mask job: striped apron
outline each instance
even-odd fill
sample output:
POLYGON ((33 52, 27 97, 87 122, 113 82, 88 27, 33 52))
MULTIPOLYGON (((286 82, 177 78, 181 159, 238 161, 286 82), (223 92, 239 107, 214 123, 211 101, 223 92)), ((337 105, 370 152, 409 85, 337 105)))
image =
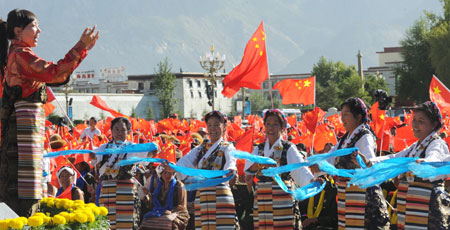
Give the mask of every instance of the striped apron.
MULTIPOLYGON (((282 190, 277 183, 272 181, 264 182, 259 181, 256 187, 254 207, 254 229, 293 229, 294 227, 293 200, 290 194, 287 193, 282 190)), ((286 185, 290 188, 292 184, 288 181, 285 181, 286 185)))
POLYGON ((35 103, 24 101, 20 101, 15 103, 16 118, 17 124, 18 161, 18 195, 19 199, 42 199, 42 185, 43 163, 43 139, 45 132, 45 115, 40 102, 35 103))
POLYGON ((130 179, 126 180, 116 180, 107 180, 103 181, 99 201, 100 206, 102 206, 108 209, 108 218, 110 225, 110 229, 118 229, 116 230, 125 229, 129 230, 132 229, 137 229, 137 225, 139 224, 139 218, 135 218, 138 216, 137 210, 138 211, 135 207, 135 186, 134 181, 130 179))
POLYGON ((202 188, 197 191, 194 203, 195 213, 195 229, 202 230, 225 229, 234 229, 235 225, 236 215, 234 199, 229 185, 221 184, 214 187, 202 188))
POLYGON ((360 189, 359 187, 351 185, 350 187, 347 187, 347 182, 343 181, 337 181, 336 184, 338 187, 338 229, 364 229, 365 223, 365 217, 366 195, 366 189, 360 189))
POLYGON ((424 181, 416 178, 414 182, 408 184, 407 180, 400 180, 397 204, 398 210, 398 229, 447 229, 449 223, 443 219, 448 218, 450 207, 448 203, 448 195, 444 192, 439 195, 439 187, 443 187, 443 182, 434 182, 424 181), (442 200, 447 200, 447 204, 443 204, 442 200), (442 197, 443 194, 446 197, 442 197))

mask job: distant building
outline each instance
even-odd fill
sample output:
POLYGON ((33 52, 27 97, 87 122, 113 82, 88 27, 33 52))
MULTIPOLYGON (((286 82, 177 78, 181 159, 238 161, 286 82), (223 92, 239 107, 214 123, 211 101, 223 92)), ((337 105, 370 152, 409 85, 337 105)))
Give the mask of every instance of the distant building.
POLYGON ((403 65, 404 61, 403 57, 402 57, 401 53, 403 49, 402 47, 385 47, 383 51, 377 52, 379 59, 379 66, 374 67, 370 67, 364 71, 364 75, 366 76, 370 75, 374 75, 378 77, 384 78, 388 85, 389 89, 389 94, 394 96, 397 95, 396 88, 397 83, 398 79, 394 72, 396 67, 403 65))
MULTIPOLYGON (((128 89, 127 77, 124 66, 117 68, 103 68, 99 70, 79 71, 74 72, 71 76, 71 79, 69 83, 69 91, 73 92, 84 93, 129 93, 127 89, 128 89)), ((65 92, 65 86, 53 88, 55 92, 65 92)))
MULTIPOLYGON (((188 72, 184 72, 180 73, 173 73, 176 76, 174 94, 177 105, 176 109, 186 118, 192 118, 201 119, 205 113, 211 111, 212 107, 208 103, 208 99, 206 93, 206 85, 211 83, 205 78, 204 73, 188 72)), ((155 93, 155 87, 153 83, 154 74, 149 74, 145 75, 128 75, 128 88, 129 92, 140 93, 147 95, 151 97, 151 106, 154 108, 159 108, 159 100, 155 93)), ((222 80, 225 75, 221 75, 221 79, 217 80, 214 98, 215 102, 215 109, 227 113, 231 112, 232 99, 224 97, 221 93, 223 86, 222 80)), ((156 119, 163 119, 159 113, 159 109, 152 109, 156 119)))

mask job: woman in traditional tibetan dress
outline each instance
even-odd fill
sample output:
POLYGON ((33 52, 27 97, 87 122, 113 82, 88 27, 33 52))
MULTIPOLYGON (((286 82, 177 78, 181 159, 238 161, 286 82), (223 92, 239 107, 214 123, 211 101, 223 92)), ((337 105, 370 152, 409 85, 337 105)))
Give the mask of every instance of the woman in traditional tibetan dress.
MULTIPOLYGON (((235 158, 229 153, 236 148, 230 143, 223 140, 223 136, 226 131, 226 127, 227 119, 220 111, 213 111, 205 115, 205 120, 210 140, 195 148, 177 161, 177 165, 192 168, 214 170, 231 170, 233 174, 237 170, 235 158)), ((224 183, 213 187, 202 188, 197 191, 195 201, 195 225, 196 229, 235 229, 236 219, 235 205, 232 193, 228 183, 224 183)), ((179 173, 178 177, 183 180, 187 177, 179 173)))
POLYGON ((93 47, 99 35, 94 32, 95 28, 86 28, 80 39, 72 49, 66 54, 64 58, 55 63, 43 60, 34 53, 32 48, 37 46, 40 30, 36 16, 30 11, 17 9, 10 11, 6 22, 0 21, 0 73, 3 90, 1 114, 0 112, 2 135, 2 147, 0 173, 0 201, 6 202, 19 216, 29 216, 35 211, 42 196, 42 173, 44 124, 45 119, 43 107, 47 100, 47 89, 46 84, 55 85, 61 85, 67 83, 72 72, 87 55, 87 51, 93 47), (8 50, 8 40, 10 40, 10 45, 8 50))
MULTIPOLYGON (((284 192, 276 182, 270 177, 266 177, 261 174, 260 170, 267 167, 273 167, 276 165, 264 165, 247 161, 243 169, 247 174, 246 183, 252 183, 254 174, 259 179, 256 185, 254 207, 254 225, 255 229, 294 229, 294 201, 291 195, 284 192)), ((298 151, 295 145, 287 141, 282 138, 282 133, 285 129, 287 124, 286 116, 280 111, 275 109, 267 111, 264 116, 264 123, 266 135, 266 141, 255 148, 252 154, 271 158, 275 160, 278 166, 303 162, 304 160, 298 151)), ((306 166, 281 175, 281 179, 285 182, 288 187, 292 187, 291 177, 299 187, 309 184, 314 177, 306 166)))
POLYGON ((149 187, 148 204, 151 211, 144 214, 144 219, 140 227, 141 230, 161 230, 165 229, 170 230, 185 230, 190 216, 187 210, 187 204, 186 191, 182 182, 175 178, 175 171, 168 165, 161 164, 157 167, 158 177, 156 182, 152 180, 149 187))
MULTIPOLYGON (((351 185, 347 187, 348 178, 338 177, 336 183, 338 187, 338 225, 339 229, 389 229, 390 227, 387 205, 381 189, 378 185, 364 189, 351 185)), ((358 147, 360 152, 365 158, 370 159, 375 157, 376 145, 375 138, 372 132, 366 123, 368 118, 366 104, 359 98, 348 98, 341 106, 341 118, 344 127, 347 132, 341 139, 338 144, 333 147, 331 151, 345 148, 358 147)), ((334 164, 336 168, 347 169, 361 168, 356 161, 355 154, 345 156, 329 159, 330 163, 334 164)))
MULTIPOLYGON (((401 176, 397 194, 397 203, 398 229, 449 229, 450 213, 450 198, 448 193, 444 189, 444 183, 445 175, 429 180, 418 178, 410 173, 401 176)), ((447 143, 441 139, 438 133, 443 124, 441 114, 439 109, 435 103, 428 101, 415 108, 412 124, 413 132, 418 141, 402 151, 395 154, 375 158, 374 161, 384 160, 392 158, 405 157, 416 157, 420 158, 417 162, 440 162, 450 160, 449 155, 449 149, 447 143)))
MULTIPOLYGON (((117 164, 119 161, 135 157, 146 157, 148 153, 119 153, 121 154, 101 155, 96 156, 97 168, 99 169, 100 185, 101 189, 99 193, 99 205, 108 208, 108 217, 111 229, 137 229, 140 222, 140 201, 137 195, 137 180, 134 179, 135 169, 135 165, 120 166, 117 164)), ((112 141, 99 147, 95 152, 103 152, 107 149, 111 149, 120 148, 124 146, 133 144, 126 140, 128 135, 131 131, 131 123, 127 118, 121 117, 117 117, 111 121, 111 125, 112 141)))

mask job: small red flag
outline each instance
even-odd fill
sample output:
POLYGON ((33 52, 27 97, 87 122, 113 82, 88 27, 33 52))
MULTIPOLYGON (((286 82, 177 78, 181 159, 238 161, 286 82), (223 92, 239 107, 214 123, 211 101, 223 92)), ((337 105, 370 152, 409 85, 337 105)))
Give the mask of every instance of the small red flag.
POLYGON ((51 88, 52 87, 47 86, 47 91, 46 89, 47 93, 47 102, 51 102, 56 99, 56 98, 51 88))
POLYGON ((306 105, 315 104, 315 76, 313 76, 308 78, 299 80, 300 79, 288 79, 281 81, 274 85, 273 90, 278 89, 282 97, 282 104, 302 104, 306 105))
POLYGON ((104 101, 99 97, 96 95, 94 95, 90 103, 92 105, 102 110, 104 110, 111 113, 112 116, 117 117, 127 117, 129 120, 130 118, 130 117, 117 112, 106 105, 105 101, 104 101))
POLYGON ((237 150, 245 151, 251 153, 253 149, 253 140, 254 128, 250 128, 242 135, 236 139, 236 145, 235 145, 237 150))
POLYGON ((223 79, 224 86, 222 93, 225 97, 231 98, 240 88, 244 87, 252 89, 261 89, 261 83, 268 78, 268 70, 265 39, 266 37, 263 26, 263 22, 262 21, 258 28, 248 42, 245 49, 243 57, 241 63, 237 66, 223 79))
POLYGON ((430 84, 429 91, 430 100, 436 103, 440 109, 443 116, 445 114, 450 114, 450 91, 434 74, 432 80, 430 84))
POLYGON ((312 133, 314 133, 319 122, 323 121, 323 119, 326 113, 321 109, 319 107, 315 107, 314 110, 304 113, 303 118, 304 123, 308 130, 312 133))
POLYGON ((53 103, 47 102, 43 107, 45 114, 46 117, 50 115, 54 110, 55 109, 55 105, 51 104, 53 103))

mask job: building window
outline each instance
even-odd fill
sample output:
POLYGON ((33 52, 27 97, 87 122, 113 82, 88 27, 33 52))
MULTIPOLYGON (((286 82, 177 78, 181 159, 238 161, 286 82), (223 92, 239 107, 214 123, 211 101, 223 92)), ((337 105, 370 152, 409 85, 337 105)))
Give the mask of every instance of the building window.
POLYGON ((194 94, 192 90, 191 92, 190 90, 191 98, 194 98, 194 94))
POLYGON ((154 87, 152 82, 150 82, 149 87, 150 90, 153 90, 154 87))
POLYGON ((267 89, 268 87, 268 83, 267 82, 263 82, 263 89, 267 89))
POLYGON ((190 80, 188 81, 189 87, 190 88, 194 87, 193 86, 193 84, 192 80, 190 80))
POLYGON ((144 88, 144 83, 143 82, 139 82, 138 85, 138 90, 143 90, 144 88))
POLYGON ((215 93, 215 98, 217 98, 217 91, 213 92, 215 93))
POLYGON ((199 98, 202 98, 202 94, 199 90, 198 95, 199 93, 199 98))
POLYGON ((201 81, 199 80, 197 80, 197 87, 199 87, 200 89, 201 85, 201 81))

